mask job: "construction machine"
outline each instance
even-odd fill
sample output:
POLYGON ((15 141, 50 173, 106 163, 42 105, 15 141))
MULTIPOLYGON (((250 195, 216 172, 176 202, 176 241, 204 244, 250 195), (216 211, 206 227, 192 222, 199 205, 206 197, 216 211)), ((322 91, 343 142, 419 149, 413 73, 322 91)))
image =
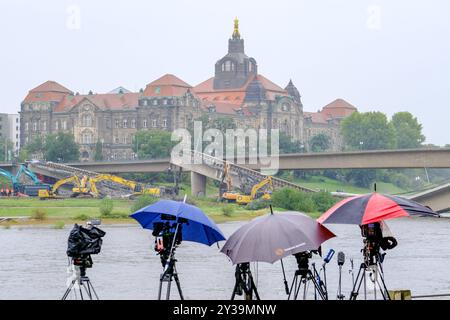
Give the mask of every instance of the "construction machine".
POLYGON ((57 192, 60 187, 65 184, 72 184, 76 186, 73 188, 80 188, 81 184, 81 182, 78 176, 74 175, 60 180, 56 182, 53 186, 51 190, 43 189, 38 190, 38 195, 41 200, 55 198, 57 198, 57 192))
POLYGON ((96 185, 96 183, 103 181, 108 181, 122 185, 128 187, 133 193, 133 195, 149 195, 157 197, 161 196, 162 190, 158 187, 147 187, 137 182, 125 179, 121 177, 109 174, 100 174, 96 176, 89 179, 89 182, 91 190, 94 194, 99 194, 96 185))
POLYGON ((99 192, 95 184, 95 181, 92 180, 94 179, 85 175, 80 181, 80 183, 73 188, 72 189, 72 197, 91 197, 98 198, 99 196, 99 192))
POLYGON ((272 178, 271 176, 267 176, 267 177, 252 187, 250 195, 246 195, 238 194, 236 198, 236 203, 243 205, 247 204, 254 200, 258 198, 269 200, 271 199, 271 193, 273 190, 273 183, 272 178), (266 187, 266 189, 261 195, 261 189, 263 188, 266 187))
POLYGON ((24 165, 20 165, 18 172, 14 175, 6 170, 0 169, 0 174, 10 180, 14 195, 20 194, 30 196, 38 196, 39 190, 43 189, 50 190, 51 186, 40 181, 36 175, 24 165), (23 175, 27 176, 32 180, 32 184, 27 184, 23 183, 23 175))
POLYGON ((240 194, 241 193, 232 190, 232 182, 230 172, 230 164, 227 162, 225 162, 220 187, 221 188, 219 192, 221 193, 220 198, 222 201, 229 202, 236 202, 237 198, 240 194), (225 183, 226 189, 226 191, 222 192, 222 187, 225 183))

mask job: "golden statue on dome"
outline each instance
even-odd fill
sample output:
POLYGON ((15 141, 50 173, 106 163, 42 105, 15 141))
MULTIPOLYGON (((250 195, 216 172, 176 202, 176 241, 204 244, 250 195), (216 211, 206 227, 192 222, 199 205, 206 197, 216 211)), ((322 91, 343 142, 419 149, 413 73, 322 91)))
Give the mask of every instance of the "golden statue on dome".
POLYGON ((240 39, 239 26, 239 21, 237 17, 234 20, 234 29, 232 37, 234 39, 240 39))

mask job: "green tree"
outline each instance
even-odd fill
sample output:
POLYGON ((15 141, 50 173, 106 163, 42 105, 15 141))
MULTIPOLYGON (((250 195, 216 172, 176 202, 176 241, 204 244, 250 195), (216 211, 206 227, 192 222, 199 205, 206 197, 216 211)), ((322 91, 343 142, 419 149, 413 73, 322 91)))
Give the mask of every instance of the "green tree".
POLYGON ((288 135, 283 132, 279 132, 279 150, 280 154, 299 153, 303 151, 303 149, 300 143, 292 140, 288 135))
POLYGON ((96 161, 100 161, 103 160, 103 146, 101 142, 99 141, 97 141, 95 148, 94 160, 96 161))
POLYGON ((385 114, 380 112, 370 112, 364 113, 354 112, 353 114, 343 120, 341 124, 341 130, 346 148, 352 150, 369 150, 390 149, 396 147, 395 132, 392 123, 389 122, 385 114))
POLYGON ((313 152, 321 152, 325 151, 329 149, 331 145, 331 139, 327 134, 323 133, 319 133, 311 138, 309 142, 310 150, 313 152))
POLYGON ((64 162, 73 161, 78 161, 80 153, 79 152, 79 146, 75 141, 73 135, 68 133, 59 132, 59 133, 47 135, 45 139, 44 150, 45 159, 49 161, 60 161, 64 162))
POLYGON ((175 146, 176 142, 171 141, 171 133, 167 131, 161 130, 146 130, 144 131, 138 131, 133 138, 133 151, 137 154, 140 159, 152 159, 165 158, 170 157, 171 151, 174 146, 175 146))
POLYGON ((422 133, 422 125, 418 122, 417 118, 413 116, 410 112, 398 112, 392 116, 391 123, 394 129, 396 140, 396 147, 400 149, 415 148, 419 148, 424 141, 425 141, 425 137, 422 133))
POLYGON ((21 148, 19 154, 19 159, 20 161, 24 161, 33 157, 33 156, 42 157, 43 157, 44 151, 44 139, 40 136, 35 136, 35 137, 21 148))

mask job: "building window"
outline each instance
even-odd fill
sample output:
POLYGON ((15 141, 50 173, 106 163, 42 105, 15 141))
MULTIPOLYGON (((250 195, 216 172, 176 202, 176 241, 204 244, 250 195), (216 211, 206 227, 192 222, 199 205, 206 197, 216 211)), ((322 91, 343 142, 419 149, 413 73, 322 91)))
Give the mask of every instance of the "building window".
POLYGON ((153 105, 158 105, 158 100, 156 99, 153 100, 153 105))
POLYGON ((67 121, 64 120, 63 123, 63 130, 67 130, 67 121))
POLYGON ((147 100, 142 100, 142 104, 143 106, 147 106, 147 100))
POLYGON ((44 121, 42 123, 42 130, 45 131, 47 130, 47 123, 48 122, 44 121))
POLYGON ((119 143, 119 139, 120 138, 116 137, 115 136, 114 141, 117 145, 119 143))
POLYGON ((83 115, 82 118, 82 126, 87 127, 91 127, 92 125, 92 117, 89 115, 83 115))
POLYGON ((25 124, 25 131, 28 131, 29 129, 29 124, 27 121, 25 124))
POLYGON ((167 99, 163 99, 163 105, 167 105, 167 99))
POLYGON ((16 117, 16 123, 20 122, 19 121, 18 117, 17 119, 16 117))
POLYGON ((234 71, 234 63, 232 61, 229 60, 225 61, 222 65, 222 71, 228 72, 233 71, 234 71))
POLYGON ((162 123, 162 127, 166 128, 167 126, 167 119, 163 119, 162 123))
POLYGON ((90 132, 84 132, 82 135, 82 143, 85 144, 91 144, 93 139, 92 138, 92 133, 90 132))
POLYGON ((58 131, 59 129, 59 121, 55 121, 55 130, 58 131))
POLYGON ((120 124, 119 120, 115 120, 115 128, 119 128, 119 122, 120 124))
POLYGON ((136 121, 137 120, 133 119, 131 121, 131 128, 136 128, 136 121))
POLYGON ((123 119, 123 128, 127 128, 128 126, 128 120, 127 119, 123 119))
POLYGON ((144 119, 143 122, 143 127, 146 128, 148 127, 148 123, 147 119, 144 119))
POLYGON ((33 122, 33 131, 37 131, 38 130, 38 126, 37 122, 33 122))
POLYGON ((157 121, 158 120, 154 119, 152 121, 152 127, 156 127, 157 125, 157 121))

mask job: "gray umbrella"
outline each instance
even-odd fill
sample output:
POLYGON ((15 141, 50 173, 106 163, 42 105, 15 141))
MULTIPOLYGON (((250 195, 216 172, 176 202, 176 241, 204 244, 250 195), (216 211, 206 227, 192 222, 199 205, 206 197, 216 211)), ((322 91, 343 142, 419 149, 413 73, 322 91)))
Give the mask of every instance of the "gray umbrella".
POLYGON ((273 263, 287 256, 300 252, 312 250, 317 250, 323 242, 335 236, 332 232, 315 220, 302 213, 296 212, 285 212, 279 213, 271 214, 256 218, 247 224, 241 227, 231 235, 221 250, 221 252, 229 256, 233 264, 258 261, 273 263))

